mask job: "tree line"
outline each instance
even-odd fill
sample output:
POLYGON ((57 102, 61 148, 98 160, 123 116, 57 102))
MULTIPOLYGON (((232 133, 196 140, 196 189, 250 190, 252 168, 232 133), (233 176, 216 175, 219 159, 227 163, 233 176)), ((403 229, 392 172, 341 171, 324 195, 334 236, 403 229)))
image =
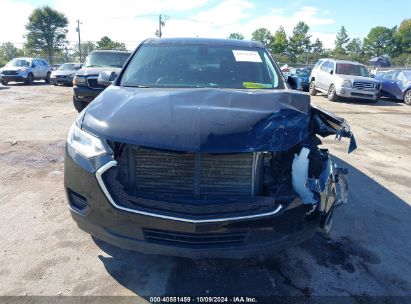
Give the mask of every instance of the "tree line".
MULTIPOLYGON (((411 66, 411 19, 404 19, 398 27, 389 28, 381 26, 373 27, 364 39, 349 36, 344 26, 342 26, 336 36, 334 49, 327 49, 318 37, 312 42, 312 37, 309 33, 309 27, 305 22, 300 22, 294 27, 291 35, 288 37, 282 25, 272 34, 268 28, 257 28, 252 34, 252 40, 259 41, 268 48, 279 62, 286 63, 314 63, 321 57, 334 57, 340 59, 346 59, 358 61, 365 63, 372 57, 383 56, 389 57, 395 66, 411 66)), ((81 48, 82 61, 93 50, 111 49, 126 50, 125 44, 111 40, 107 35, 95 43, 90 41, 82 42, 80 46, 76 44, 72 49, 68 48, 67 36, 68 28, 68 20, 66 16, 48 6, 44 6, 36 9, 32 12, 25 27, 27 31, 25 44, 20 48, 15 47, 12 43, 8 42, 0 44, 0 67, 13 58, 21 56, 32 57, 44 57, 51 63, 58 62, 79 61, 81 48)), ((244 39, 244 35, 240 33, 231 33, 228 39, 244 39)))
POLYGON ((0 67, 10 60, 16 57, 42 57, 47 59, 52 64, 55 62, 80 61, 80 47, 83 61, 88 53, 95 50, 113 49, 120 50, 126 50, 125 44, 111 40, 108 36, 105 36, 95 43, 90 41, 82 42, 80 46, 78 43, 71 49, 68 48, 67 34, 68 30, 68 20, 66 16, 48 6, 35 9, 30 15, 28 21, 25 27, 27 31, 25 37, 27 42, 20 48, 15 47, 13 43, 9 42, 2 43, 0 46, 0 67))
MULTIPOLYGON (((291 35, 288 37, 282 25, 273 34, 266 28, 259 28, 252 33, 252 40, 258 41, 265 45, 279 62, 297 63, 314 63, 321 57, 332 57, 340 59, 347 59, 367 63, 369 59, 374 57, 385 56, 391 59, 392 63, 399 66, 411 66, 411 19, 404 19, 398 27, 389 28, 381 26, 373 27, 364 39, 356 38, 350 38, 345 27, 343 25, 336 35, 334 49, 330 49, 324 48, 323 42, 317 37, 313 42, 309 33, 309 27, 305 22, 300 22, 294 27, 291 35)), ((245 39, 241 33, 231 33, 228 38, 231 39, 245 39)))

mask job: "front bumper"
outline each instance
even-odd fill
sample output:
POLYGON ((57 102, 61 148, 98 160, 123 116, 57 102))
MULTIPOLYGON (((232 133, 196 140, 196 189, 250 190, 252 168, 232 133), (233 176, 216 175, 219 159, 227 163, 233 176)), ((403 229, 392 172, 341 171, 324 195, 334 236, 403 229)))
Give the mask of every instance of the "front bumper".
POLYGON ((52 84, 56 83, 54 84, 68 85, 72 85, 73 80, 73 76, 61 77, 51 76, 50 81, 52 84))
POLYGON ((90 88, 87 86, 73 86, 74 96, 77 100, 88 102, 88 103, 95 99, 103 90, 104 89, 90 88))
POLYGON ((380 97, 380 91, 378 90, 372 90, 374 91, 368 90, 361 90, 352 88, 344 87, 336 87, 336 91, 337 95, 341 97, 348 98, 363 99, 377 101, 380 97))
POLYGON ((12 81, 17 82, 25 82, 27 78, 27 74, 26 76, 22 75, 0 75, 0 80, 3 80, 8 82, 12 81))
POLYGON ((100 186, 96 177, 97 170, 110 161, 108 156, 88 160, 77 154, 70 154, 66 148, 64 179, 72 216, 80 228, 96 237, 119 247, 144 253, 199 258, 221 257, 232 258, 243 258, 253 256, 268 255, 297 244, 311 237, 319 228, 326 215, 320 216, 306 216, 307 209, 302 204, 295 204, 293 208, 290 206, 273 215, 256 218, 239 220, 227 220, 216 222, 197 223, 180 221, 129 212, 117 208, 112 205, 100 186), (87 207, 80 209, 73 200, 73 193, 87 201, 87 207), (234 235, 243 237, 241 243, 229 238, 234 235), (168 236, 160 239, 158 235, 168 236), (216 242, 203 241, 212 239, 216 242), (158 236, 152 237, 153 233, 158 236))

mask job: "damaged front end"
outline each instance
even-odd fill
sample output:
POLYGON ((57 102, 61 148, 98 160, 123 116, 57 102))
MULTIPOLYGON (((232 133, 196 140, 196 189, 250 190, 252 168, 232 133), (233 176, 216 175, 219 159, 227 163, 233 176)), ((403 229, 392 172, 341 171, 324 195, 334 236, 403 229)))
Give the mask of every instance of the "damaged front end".
MULTIPOLYGON (((145 89, 137 92, 112 86, 94 101, 77 121, 78 128, 106 144, 101 147, 108 152, 88 160, 78 153, 75 146, 68 142, 65 166, 65 183, 74 217, 82 229, 121 247, 139 250, 141 241, 156 245, 182 246, 199 249, 219 248, 226 253, 233 247, 231 256, 238 256, 237 248, 241 245, 253 251, 263 247, 270 248, 305 231, 307 235, 292 242, 297 243, 308 237, 308 232, 319 228, 329 232, 334 210, 339 205, 347 202, 347 171, 335 165, 326 149, 322 149, 320 137, 334 135, 339 139, 345 137, 350 139, 349 153, 356 148, 354 136, 345 120, 310 104, 309 96, 284 90, 274 92, 242 90, 158 90, 145 89), (81 180, 80 167, 93 174, 101 191, 90 193, 88 179, 81 180), (73 195, 84 198, 89 205, 83 213, 70 200, 73 195)), ((173 251, 172 255, 186 255, 183 251, 173 251)))

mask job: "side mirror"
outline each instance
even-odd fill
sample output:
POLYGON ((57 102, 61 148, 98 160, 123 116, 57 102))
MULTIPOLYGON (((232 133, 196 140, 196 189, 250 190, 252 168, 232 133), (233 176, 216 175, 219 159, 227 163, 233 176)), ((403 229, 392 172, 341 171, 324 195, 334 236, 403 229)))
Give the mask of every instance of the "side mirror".
POLYGON ((99 84, 107 87, 111 85, 115 79, 116 79, 117 75, 114 71, 104 71, 100 73, 97 80, 99 84))
POLYGON ((375 78, 375 75, 373 74, 370 75, 371 78, 375 78))
POLYGON ((297 90, 297 84, 293 77, 289 76, 287 78, 287 83, 291 89, 296 90, 297 90))
POLYGON ((330 72, 331 76, 334 72, 332 69, 330 72))
POLYGON ((75 64, 74 66, 74 70, 78 70, 81 69, 81 64, 75 64))

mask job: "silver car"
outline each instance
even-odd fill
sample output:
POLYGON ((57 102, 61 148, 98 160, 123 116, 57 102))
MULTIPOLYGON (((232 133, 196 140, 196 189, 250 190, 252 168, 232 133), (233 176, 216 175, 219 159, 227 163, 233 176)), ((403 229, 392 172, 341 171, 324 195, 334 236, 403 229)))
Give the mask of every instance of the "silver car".
POLYGON ((74 75, 82 66, 82 64, 78 63, 65 63, 61 65, 56 70, 52 71, 50 79, 51 84, 58 85, 72 85, 74 75))
POLYGON ((371 78, 365 66, 357 62, 332 59, 320 59, 316 64, 313 69, 310 76, 310 82, 309 91, 312 96, 316 95, 318 91, 327 94, 328 99, 331 101, 337 101, 339 97, 346 98, 364 99, 376 102, 380 96, 380 86, 379 82, 371 78))
POLYGON ((26 84, 32 84, 34 80, 45 80, 47 84, 50 82, 51 68, 50 64, 46 60, 39 58, 29 58, 25 57, 23 58, 16 58, 7 63, 4 67, 0 69, 0 82, 4 85, 11 81, 18 82, 23 82, 26 84))

